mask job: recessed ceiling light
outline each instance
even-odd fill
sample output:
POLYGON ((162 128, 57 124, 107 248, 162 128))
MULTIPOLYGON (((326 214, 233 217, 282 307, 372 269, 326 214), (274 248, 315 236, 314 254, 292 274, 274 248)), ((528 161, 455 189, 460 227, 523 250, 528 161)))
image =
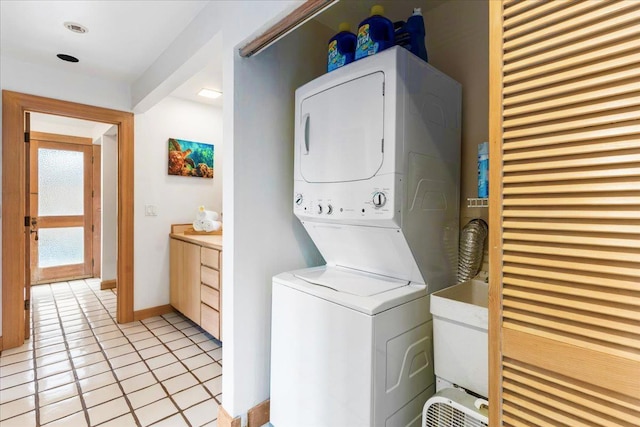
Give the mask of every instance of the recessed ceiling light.
POLYGON ((210 89, 204 88, 198 92, 199 97, 200 96, 201 96, 213 99, 218 98, 222 96, 222 93, 218 91, 210 89))
POLYGON ((73 56, 66 54, 57 54, 56 56, 60 59, 64 61, 75 63, 79 62, 79 59, 73 56))
POLYGON ((88 32, 88 28, 80 24, 72 22, 64 22, 64 26, 71 31, 77 33, 83 34, 88 32))

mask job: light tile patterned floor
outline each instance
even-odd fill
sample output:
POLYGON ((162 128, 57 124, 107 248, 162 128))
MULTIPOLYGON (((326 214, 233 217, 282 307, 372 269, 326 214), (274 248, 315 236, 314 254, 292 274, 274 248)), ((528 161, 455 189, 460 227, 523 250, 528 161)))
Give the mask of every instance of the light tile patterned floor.
POLYGON ((90 426, 217 426, 218 405, 221 401, 222 345, 181 315, 176 313, 121 325, 115 323, 116 297, 112 291, 100 291, 97 278, 32 287, 32 337, 24 346, 0 352, 0 427, 59 426, 71 427, 90 426))

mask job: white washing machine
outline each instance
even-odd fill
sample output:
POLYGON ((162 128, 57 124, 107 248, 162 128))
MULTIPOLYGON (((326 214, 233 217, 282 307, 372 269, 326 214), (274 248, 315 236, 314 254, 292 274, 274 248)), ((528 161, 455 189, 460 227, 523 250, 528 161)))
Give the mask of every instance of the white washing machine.
POLYGON ((428 294, 455 283, 457 261, 459 206, 461 85, 399 46, 320 77, 296 90, 293 210, 326 260, 328 265, 279 274, 273 278, 271 349, 271 423, 276 427, 420 426, 423 404, 435 391, 432 357, 432 326, 428 294))

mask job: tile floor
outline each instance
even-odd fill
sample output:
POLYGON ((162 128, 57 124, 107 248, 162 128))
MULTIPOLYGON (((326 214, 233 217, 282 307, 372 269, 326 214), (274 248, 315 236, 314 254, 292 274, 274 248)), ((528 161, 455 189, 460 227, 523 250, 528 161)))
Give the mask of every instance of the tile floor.
POLYGON ((21 347, 0 352, 0 427, 59 426, 71 427, 90 426, 217 426, 218 405, 221 401, 222 345, 181 315, 175 313, 121 325, 115 323, 116 297, 113 291, 100 291, 98 278, 32 287, 32 338, 21 347))

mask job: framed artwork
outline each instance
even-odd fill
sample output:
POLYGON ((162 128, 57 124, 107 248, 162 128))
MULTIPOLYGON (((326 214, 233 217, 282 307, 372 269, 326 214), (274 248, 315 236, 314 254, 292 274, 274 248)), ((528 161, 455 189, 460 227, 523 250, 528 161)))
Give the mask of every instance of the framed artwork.
POLYGON ((214 174, 214 146, 210 144, 196 142, 173 138, 170 138, 168 142, 168 175, 187 176, 205 178, 213 178, 214 174))

